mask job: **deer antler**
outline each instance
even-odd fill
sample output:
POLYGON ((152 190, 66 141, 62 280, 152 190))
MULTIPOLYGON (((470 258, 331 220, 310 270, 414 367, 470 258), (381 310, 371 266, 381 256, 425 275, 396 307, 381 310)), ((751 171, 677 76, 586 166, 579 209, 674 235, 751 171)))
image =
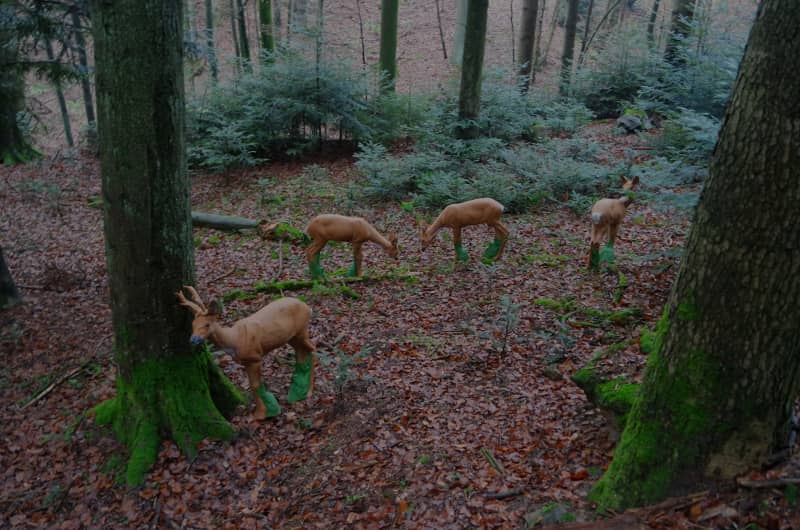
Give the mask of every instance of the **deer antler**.
POLYGON ((207 313, 207 309, 200 299, 198 294, 194 288, 187 286, 183 287, 189 291, 193 301, 187 300, 181 291, 175 293, 181 305, 186 307, 196 315, 201 315, 207 313))
POLYGON ((195 302, 204 312, 208 311, 204 303, 195 288, 191 286, 184 286, 190 293, 193 302, 195 302))

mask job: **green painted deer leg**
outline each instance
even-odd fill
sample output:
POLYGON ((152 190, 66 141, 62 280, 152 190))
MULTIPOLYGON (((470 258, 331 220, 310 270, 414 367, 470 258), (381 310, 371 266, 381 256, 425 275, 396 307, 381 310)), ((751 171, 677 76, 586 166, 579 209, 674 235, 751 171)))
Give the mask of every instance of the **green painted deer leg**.
POLYGON ((493 260, 497 257, 499 252, 504 244, 508 238, 495 238, 490 244, 485 251, 483 255, 484 260, 493 260))
POLYGON ((280 416, 281 409, 275 396, 271 393, 265 390, 264 386, 260 385, 257 389, 258 395, 262 402, 266 408, 266 417, 269 418, 280 416))
POLYGON ((315 280, 324 278, 325 274, 324 270, 321 265, 320 260, 320 254, 316 254, 309 262, 309 269, 312 279, 315 280))
POLYGON ((290 404, 306 398, 310 389, 312 384, 313 366, 313 359, 312 355, 308 355, 306 359, 296 361, 287 400, 290 404))
POLYGON ((461 227, 453 227, 453 238, 456 257, 457 261, 469 261, 469 255, 465 250, 462 245, 461 234, 461 227))

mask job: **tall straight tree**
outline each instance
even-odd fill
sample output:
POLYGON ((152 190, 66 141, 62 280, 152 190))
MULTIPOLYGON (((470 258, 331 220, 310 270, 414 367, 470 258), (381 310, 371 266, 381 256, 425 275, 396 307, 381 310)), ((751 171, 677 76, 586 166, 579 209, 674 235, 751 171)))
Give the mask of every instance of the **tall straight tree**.
POLYGON ((214 16, 212 0, 205 0, 204 4, 205 10, 205 32, 207 53, 210 67, 213 82, 218 82, 218 68, 215 45, 214 34, 214 16))
POLYGON ((800 344, 796 335, 800 326, 800 184, 800 80, 800 41, 797 37, 800 17, 795 0, 762 0, 757 13, 710 166, 710 173, 695 215, 678 276, 657 331, 639 397, 631 411, 611 465, 591 494, 604 507, 616 509, 656 501, 670 494, 718 480, 726 480, 757 467, 789 444, 793 405, 800 389, 800 344))
MULTIPOLYGON (((60 79, 54 79, 53 82, 56 93, 56 97, 61 115, 66 140, 69 147, 73 147, 74 143, 69 115, 61 81, 60 79)), ((45 39, 45 48, 48 61, 54 64, 56 63, 56 56, 51 42, 49 39, 45 39)))
POLYGON ((191 316, 176 303, 175 292, 194 282, 189 190, 185 156, 181 2, 153 0, 91 0, 95 49, 99 132, 106 243, 106 257, 113 322, 116 375, 116 396, 94 408, 99 423, 110 424, 131 450, 126 475, 128 484, 138 484, 156 459, 161 437, 166 432, 186 453, 194 453, 196 442, 205 437, 230 438, 235 432, 226 419, 243 397, 227 380, 207 353, 193 350, 189 344, 191 316))
POLYGON ((80 73, 80 81, 88 129, 87 136, 88 143, 92 149, 96 148, 97 139, 96 136, 96 121, 94 104, 90 80, 91 79, 84 35, 85 29, 83 25, 81 16, 86 17, 87 15, 85 2, 81 2, 73 8, 70 13, 72 23, 80 73))
POLYGON ((564 47, 562 54, 561 77, 559 88, 560 94, 565 95, 568 91, 571 80, 574 55, 575 41, 577 30, 578 10, 579 0, 567 0, 567 15, 565 27, 564 47))
POLYGON ((249 42, 247 30, 246 17, 246 12, 243 0, 236 0, 236 18, 238 29, 240 57, 246 61, 248 65, 251 58, 249 42))
POLYGON ((462 122, 457 131, 457 135, 462 138, 474 138, 478 136, 479 132, 477 121, 480 111, 480 103, 483 65, 489 0, 469 0, 468 5, 459 99, 459 120, 462 122))
POLYGON ((657 19, 660 6, 660 0, 654 0, 653 4, 648 21, 647 30, 647 36, 648 42, 652 48, 655 44, 655 27, 657 19))
POLYGON ((0 310, 6 309, 18 304, 21 300, 5 260, 2 247, 0 247, 0 310))
POLYGON ((16 12, 13 3, 0 2, 0 162, 9 165, 27 161, 38 156, 38 152, 31 147, 21 130, 18 120, 18 114, 25 109, 24 82, 22 71, 19 67, 18 42, 14 29, 16 12))
POLYGON ((272 6, 272 0, 259 0, 260 35, 262 52, 272 53, 275 49, 275 41, 273 31, 272 6))
POLYGON ((384 90, 394 91, 397 74, 396 52, 397 48, 398 14, 399 0, 382 0, 381 5, 381 27, 380 40, 379 69, 385 77, 383 85, 384 90))
POLYGON ((450 58, 451 64, 460 65, 463 59, 464 39, 467 21, 468 0, 456 0, 456 18, 455 22, 453 46, 450 58))
POLYGON ((674 0, 671 21, 670 33, 667 42, 664 54, 665 60, 674 66, 682 66, 685 60, 681 49, 686 38, 690 35, 694 16, 695 0, 674 0))
POLYGON ((520 85, 520 89, 523 93, 527 92, 529 86, 533 81, 533 75, 535 75, 533 67, 534 59, 534 47, 536 36, 536 31, 538 16, 538 0, 523 0, 521 25, 518 52, 518 74, 520 85))

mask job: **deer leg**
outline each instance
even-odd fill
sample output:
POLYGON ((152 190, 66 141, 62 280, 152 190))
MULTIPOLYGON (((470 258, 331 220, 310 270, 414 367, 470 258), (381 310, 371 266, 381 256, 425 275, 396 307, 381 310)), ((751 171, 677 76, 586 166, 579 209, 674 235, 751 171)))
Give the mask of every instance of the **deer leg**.
POLYGON ((350 269, 347 274, 348 277, 355 277, 360 276, 361 271, 362 257, 362 242, 352 242, 353 252, 353 263, 350 269))
POLYGON ((251 363, 245 366, 255 403, 255 410, 252 418, 260 421, 272 417, 278 416, 281 412, 280 407, 274 395, 266 391, 261 382, 261 362, 260 361, 251 363))
POLYGON ((461 235, 462 227, 453 227, 453 239, 456 257, 457 261, 469 261, 469 254, 465 251, 462 245, 462 239, 461 235))
POLYGON ((485 260, 500 259, 502 255, 508 238, 509 232, 507 228, 499 221, 489 223, 489 226, 493 227, 495 231, 495 239, 486 250, 483 256, 485 260))
POLYGON ((321 266, 320 261, 320 252, 327 242, 323 240, 314 240, 310 246, 306 250, 306 255, 309 265, 309 269, 312 279, 316 280, 324 276, 324 271, 321 266))
POLYGON ((295 352, 296 359, 294 371, 291 379, 291 383, 287 400, 290 404, 311 396, 313 392, 314 380, 314 368, 315 362, 313 354, 315 347, 308 337, 308 329, 304 329, 289 341, 295 352))

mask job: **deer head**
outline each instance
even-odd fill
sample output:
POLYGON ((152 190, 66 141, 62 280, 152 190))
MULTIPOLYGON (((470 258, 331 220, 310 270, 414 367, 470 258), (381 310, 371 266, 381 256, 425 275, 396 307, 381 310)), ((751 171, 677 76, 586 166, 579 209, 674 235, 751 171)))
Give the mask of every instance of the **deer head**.
POLYGON ((623 174, 620 176, 622 183, 622 189, 628 191, 633 190, 635 186, 639 183, 639 177, 635 176, 631 179, 626 178, 623 174))
POLYGON ((191 300, 187 300, 182 292, 175 293, 181 305, 188 308, 195 315, 192 325, 192 334, 190 340, 191 344, 195 345, 199 345, 209 337, 212 331, 213 326, 217 324, 222 308, 218 301, 214 300, 206 307, 196 290, 190 286, 182 287, 189 292, 191 300))

